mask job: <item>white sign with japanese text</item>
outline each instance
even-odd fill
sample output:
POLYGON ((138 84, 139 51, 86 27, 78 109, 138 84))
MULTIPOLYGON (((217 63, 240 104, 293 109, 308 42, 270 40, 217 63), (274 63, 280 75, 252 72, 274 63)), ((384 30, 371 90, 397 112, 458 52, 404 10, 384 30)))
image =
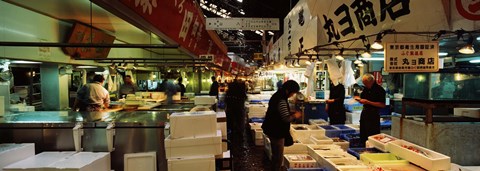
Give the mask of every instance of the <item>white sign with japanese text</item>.
POLYGON ((209 30, 279 30, 280 27, 278 18, 207 18, 206 21, 206 29, 209 30))
POLYGON ((385 61, 384 66, 385 71, 393 73, 401 73, 424 72, 437 72, 439 69, 439 58, 438 54, 439 48, 438 42, 427 42, 425 43, 386 43, 385 50, 385 61))

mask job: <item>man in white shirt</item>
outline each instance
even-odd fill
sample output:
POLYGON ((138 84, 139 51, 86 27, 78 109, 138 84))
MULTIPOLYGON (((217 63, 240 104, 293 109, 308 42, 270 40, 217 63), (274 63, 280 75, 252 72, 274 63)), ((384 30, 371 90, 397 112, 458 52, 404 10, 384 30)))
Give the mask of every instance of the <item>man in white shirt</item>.
POLYGON ((107 108, 109 107, 110 100, 109 93, 102 85, 103 85, 105 78, 101 75, 95 75, 92 83, 89 83, 83 86, 77 93, 77 97, 74 104, 73 109, 75 112, 78 108, 80 112, 81 111, 86 111, 90 112, 95 111, 101 111, 102 107, 107 108))

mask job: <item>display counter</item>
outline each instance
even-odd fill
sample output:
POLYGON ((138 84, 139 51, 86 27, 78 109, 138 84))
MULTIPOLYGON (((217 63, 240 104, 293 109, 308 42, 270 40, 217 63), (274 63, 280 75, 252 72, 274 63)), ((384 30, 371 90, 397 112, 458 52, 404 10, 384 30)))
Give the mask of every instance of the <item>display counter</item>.
POLYGON ((130 111, 108 112, 84 112, 62 111, 53 111, 18 113, 6 114, 0 121, 0 143, 35 143, 36 154, 46 151, 76 151, 74 134, 76 126, 84 133, 76 140, 81 140, 80 146, 84 151, 105 152, 112 150, 111 155, 112 170, 123 171, 123 156, 128 153, 151 152, 156 152, 159 171, 167 169, 164 146, 165 135, 164 130, 165 124, 168 120, 168 115, 177 111, 188 111, 194 105, 185 105, 176 104, 159 107, 157 111, 130 111), (109 130, 114 130, 115 134, 108 134, 109 130))

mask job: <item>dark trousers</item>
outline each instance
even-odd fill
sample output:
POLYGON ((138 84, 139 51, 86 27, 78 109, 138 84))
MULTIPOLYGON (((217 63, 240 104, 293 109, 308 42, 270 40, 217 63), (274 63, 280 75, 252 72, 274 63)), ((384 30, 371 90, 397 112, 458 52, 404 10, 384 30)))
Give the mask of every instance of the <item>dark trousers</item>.
POLYGON ((380 133, 380 117, 378 113, 373 113, 363 112, 361 113, 360 126, 360 133, 361 143, 363 144, 367 141, 369 136, 375 135, 380 133))
POLYGON ((271 142, 272 156, 272 160, 271 165, 272 171, 280 171, 283 162, 284 144, 285 139, 283 138, 279 138, 269 137, 269 138, 271 142))
POLYGON ((245 129, 246 121, 245 106, 243 102, 241 103, 231 103, 227 104, 226 110, 227 120, 227 126, 232 132, 232 141, 233 141, 239 144, 243 144, 244 138, 243 139, 245 129))

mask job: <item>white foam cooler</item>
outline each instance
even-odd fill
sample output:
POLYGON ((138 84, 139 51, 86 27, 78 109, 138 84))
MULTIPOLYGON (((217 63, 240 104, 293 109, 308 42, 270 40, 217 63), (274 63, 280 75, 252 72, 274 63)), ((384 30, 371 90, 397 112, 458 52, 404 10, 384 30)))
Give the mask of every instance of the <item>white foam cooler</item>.
POLYGON ((190 156, 201 155, 217 155, 222 154, 222 135, 219 129, 216 136, 207 136, 203 137, 187 138, 173 139, 169 135, 165 140, 165 150, 167 158, 173 158, 190 156))
POLYGON ((34 156, 4 167, 3 171, 40 171, 38 170, 47 171, 111 171, 110 153, 103 153, 81 152, 78 153, 74 152, 44 152, 34 156))
POLYGON ((451 161, 450 157, 428 149, 406 141, 402 140, 396 140, 388 143, 387 148, 391 153, 408 161, 428 170, 437 171, 446 170, 450 170, 451 165, 451 161), (407 149, 411 147, 413 149, 407 149), (419 150, 415 151, 412 150, 419 150))
POLYGON ((216 136, 217 126, 217 114, 213 111, 201 111, 197 112, 185 112, 173 113, 170 117, 170 138, 173 139, 191 137, 197 137, 216 136))
POLYGON ((0 144, 0 171, 2 171, 2 168, 8 165, 22 160, 31 157, 35 155, 35 147, 33 143, 26 143, 24 144, 0 144))
POLYGON ((191 156, 179 158, 171 158, 167 160, 168 166, 168 171, 192 171, 196 170, 201 171, 215 171, 216 168, 215 163, 215 159, 213 155, 203 155, 201 156, 191 156))
POLYGON ((216 103, 217 101, 215 96, 195 96, 194 100, 194 104, 197 105, 212 105, 216 103))

